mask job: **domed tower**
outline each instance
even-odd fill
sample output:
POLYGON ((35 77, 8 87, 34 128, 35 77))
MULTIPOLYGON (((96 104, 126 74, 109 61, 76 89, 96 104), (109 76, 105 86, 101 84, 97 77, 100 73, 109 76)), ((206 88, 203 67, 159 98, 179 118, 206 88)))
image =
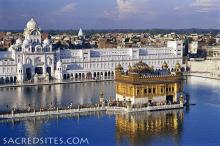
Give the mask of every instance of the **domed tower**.
POLYGON ((62 80, 63 78, 63 69, 61 60, 59 60, 56 65, 57 69, 56 71, 56 75, 55 75, 58 80, 62 80))
POLYGON ((24 35, 25 39, 30 40, 32 42, 41 43, 41 36, 40 29, 36 21, 32 18, 31 18, 26 25, 26 28, 24 30, 24 35))
POLYGON ((23 67, 22 63, 18 63, 17 66, 17 80, 18 82, 22 82, 24 78, 24 74, 23 67))
POLYGON ((175 66, 175 70, 176 74, 181 74, 181 66, 178 61, 175 66))

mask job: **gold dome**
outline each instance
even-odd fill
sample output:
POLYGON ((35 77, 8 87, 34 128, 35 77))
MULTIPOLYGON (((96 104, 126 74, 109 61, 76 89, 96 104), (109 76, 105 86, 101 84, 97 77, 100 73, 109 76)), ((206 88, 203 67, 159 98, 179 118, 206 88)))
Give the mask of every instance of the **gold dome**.
POLYGON ((116 66, 115 70, 123 70, 123 68, 120 63, 116 66))
POLYGON ((135 65, 130 68, 130 72, 139 73, 143 73, 150 72, 152 69, 145 63, 141 61, 135 64, 135 65))
POLYGON ((32 18, 30 18, 32 19, 28 21, 26 25, 27 29, 29 30, 33 30, 38 28, 38 25, 36 21, 32 18))
POLYGON ((167 63, 166 62, 165 60, 162 65, 162 69, 167 69, 168 67, 167 63))
POLYGON ((181 66, 178 61, 175 66, 176 69, 180 69, 181 67, 181 66))

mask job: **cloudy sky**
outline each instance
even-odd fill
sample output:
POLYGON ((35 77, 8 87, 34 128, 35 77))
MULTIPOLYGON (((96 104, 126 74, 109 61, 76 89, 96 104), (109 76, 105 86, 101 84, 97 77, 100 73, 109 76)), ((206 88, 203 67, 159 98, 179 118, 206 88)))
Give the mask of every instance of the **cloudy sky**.
POLYGON ((220 0, 0 0, 0 29, 22 29, 27 21, 32 17, 36 19, 42 29, 77 29, 81 27, 84 29, 118 29, 122 28, 126 29, 129 28, 136 29, 159 28, 220 28, 220 0))

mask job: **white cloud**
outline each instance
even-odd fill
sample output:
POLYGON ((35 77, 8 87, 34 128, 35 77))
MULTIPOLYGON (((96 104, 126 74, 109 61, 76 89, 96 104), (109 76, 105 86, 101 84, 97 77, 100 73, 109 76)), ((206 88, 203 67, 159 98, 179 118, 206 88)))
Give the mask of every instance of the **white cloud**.
POLYGON ((172 9, 178 11, 180 11, 181 10, 185 12, 189 12, 187 11, 192 12, 192 11, 197 12, 207 12, 216 11, 220 11, 220 0, 192 0, 192 2, 190 4, 186 5, 177 6, 172 9))
POLYGON ((148 5, 148 0, 116 0, 118 12, 121 13, 126 14, 130 14, 141 13, 148 10, 146 8, 148 5))
POLYGON ((113 18, 116 19, 114 18, 118 19, 116 18, 122 19, 130 17, 131 15, 147 13, 148 11, 147 7, 148 5, 148 0, 116 0, 116 7, 112 9, 108 10, 106 10, 104 11, 104 15, 109 18, 113 18))
POLYGON ((220 0, 194 0, 193 3, 190 4, 190 7, 194 8, 197 12, 204 12, 215 11, 219 11, 220 9, 220 0))
POLYGON ((76 4, 74 3, 70 3, 66 5, 62 8, 61 12, 67 13, 71 13, 74 12, 76 4))
POLYGON ((139 5, 137 4, 140 2, 133 0, 116 0, 117 4, 118 11, 121 13, 136 13, 138 10, 139 5))
POLYGON ((183 6, 178 6, 174 7, 174 10, 180 10, 184 8, 183 6))

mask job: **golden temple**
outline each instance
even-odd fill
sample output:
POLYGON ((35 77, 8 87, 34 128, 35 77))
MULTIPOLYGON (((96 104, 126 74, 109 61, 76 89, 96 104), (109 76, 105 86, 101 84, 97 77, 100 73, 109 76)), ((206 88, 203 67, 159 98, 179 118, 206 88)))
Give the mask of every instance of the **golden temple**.
POLYGON ((155 69, 149 66, 145 62, 140 61, 132 66, 129 65, 128 69, 126 72, 119 63, 115 68, 116 94, 116 101, 129 101, 133 105, 154 104, 158 105, 159 104, 168 104, 179 103, 180 101, 179 97, 182 95, 183 87, 183 76, 181 71, 181 67, 179 63, 176 63, 175 70, 171 72, 166 62, 163 63, 161 69, 155 69))

